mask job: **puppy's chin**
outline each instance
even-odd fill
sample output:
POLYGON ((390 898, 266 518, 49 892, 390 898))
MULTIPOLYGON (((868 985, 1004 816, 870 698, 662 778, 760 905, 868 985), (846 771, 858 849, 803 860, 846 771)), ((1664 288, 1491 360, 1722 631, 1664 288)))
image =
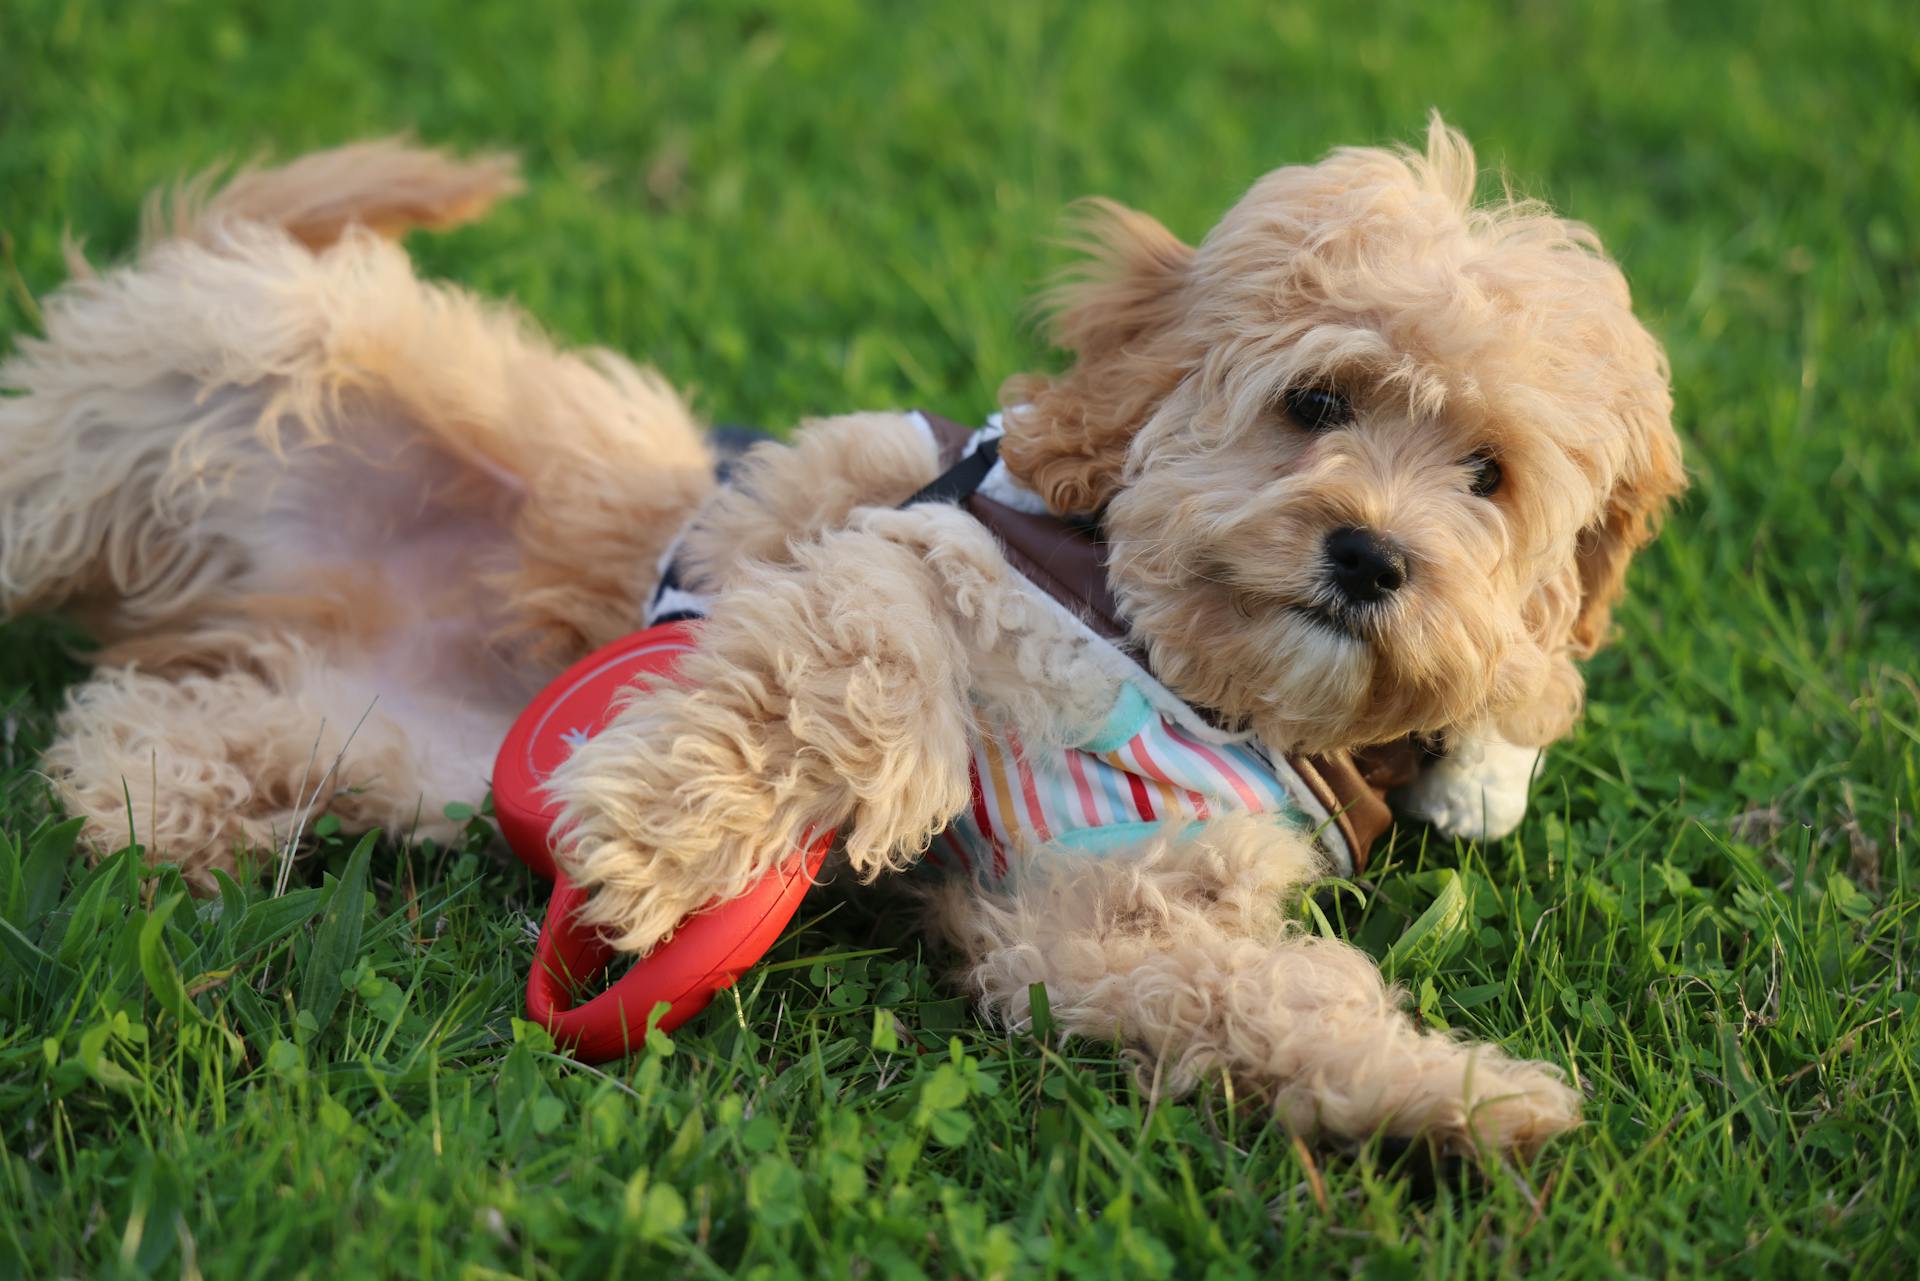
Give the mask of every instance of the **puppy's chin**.
POLYGON ((1248 723, 1270 744, 1312 752, 1359 745, 1373 740, 1378 731, 1365 723, 1379 669, 1376 644, 1366 621, 1316 606, 1284 605, 1258 630, 1266 635, 1250 642, 1263 646, 1270 657, 1266 677, 1247 714, 1248 723))
POLYGON ((1365 713, 1372 706, 1377 664, 1375 642, 1354 622, 1315 608, 1236 599, 1231 592, 1202 589, 1155 598, 1156 592, 1137 593, 1127 601, 1138 637, 1145 641, 1156 674, 1175 694, 1232 722, 1252 728, 1270 745, 1287 750, 1322 751, 1374 741, 1365 713))
MULTIPOLYGON (((1145 643, 1156 674, 1174 693, 1232 723, 1253 729, 1274 749, 1312 752, 1356 748, 1479 721, 1512 697, 1517 684, 1535 680, 1528 658, 1534 648, 1508 632, 1499 611, 1483 600, 1451 609, 1412 600, 1390 608, 1342 608, 1319 594, 1276 595, 1235 589, 1212 576, 1175 583, 1128 575, 1117 586, 1138 638, 1145 643)), ((1456 593, 1444 599, 1472 603, 1473 597, 1456 593)))

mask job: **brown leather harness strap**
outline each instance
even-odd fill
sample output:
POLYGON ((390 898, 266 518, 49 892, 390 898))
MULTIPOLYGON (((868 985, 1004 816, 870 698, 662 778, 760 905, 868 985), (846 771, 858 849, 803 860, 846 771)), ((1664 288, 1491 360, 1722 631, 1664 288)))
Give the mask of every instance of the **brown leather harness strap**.
POLYGON ((1338 751, 1310 756, 1294 754, 1287 757, 1288 763, 1330 815, 1352 854, 1355 874, 1364 871, 1373 843, 1393 827, 1393 817, 1383 792, 1370 788, 1348 752, 1338 751))

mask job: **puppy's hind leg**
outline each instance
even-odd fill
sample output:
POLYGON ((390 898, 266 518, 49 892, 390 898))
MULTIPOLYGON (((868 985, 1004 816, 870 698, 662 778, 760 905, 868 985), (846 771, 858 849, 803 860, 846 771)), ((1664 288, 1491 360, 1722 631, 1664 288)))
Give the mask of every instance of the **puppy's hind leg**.
POLYGON ((420 468, 423 454, 450 459, 465 476, 438 496, 446 507, 465 507, 512 537, 512 562, 487 572, 495 594, 511 608, 504 627, 544 643, 549 657, 570 658, 636 627, 659 555, 712 487, 712 455, 692 415, 665 379, 609 350, 563 351, 512 309, 483 302, 459 289, 418 281, 397 253, 378 254, 355 224, 390 234, 409 225, 443 226, 470 218, 518 183, 504 156, 461 161, 387 140, 305 157, 281 168, 242 175, 201 208, 190 199, 173 220, 177 232, 219 246, 222 228, 251 220, 272 223, 317 252, 314 293, 324 301, 312 351, 299 354, 287 400, 312 405, 356 404, 376 426, 345 442, 389 470, 420 468))
POLYGON ((441 813, 446 800, 475 800, 485 786, 478 778, 456 795, 436 776, 429 754, 374 703, 356 707, 313 678, 327 669, 307 662, 299 647, 262 644, 254 651, 263 669, 162 675, 124 667, 103 667, 70 693, 53 743, 44 754, 44 768, 67 814, 84 819, 83 842, 96 854, 110 853, 134 841, 179 867, 196 889, 212 891, 215 868, 234 875, 242 858, 259 867, 285 849, 299 826, 331 812, 353 832, 380 826, 392 837, 453 838, 458 826, 441 813))
POLYGON ((210 197, 208 180, 192 181, 150 203, 140 259, 98 276, 75 257, 76 279, 45 299, 46 337, 22 339, 0 371, 0 534, 0 615, 78 603, 117 634, 142 633, 167 616, 187 616, 243 572, 261 535, 244 522, 258 520, 277 475, 289 468, 281 420, 298 418, 318 438, 324 398, 295 386, 324 384, 327 317, 355 296, 376 307, 401 301, 400 255, 360 252, 337 259, 331 272, 319 271, 307 250, 332 245, 352 223, 395 233, 410 224, 447 225, 472 217, 515 186, 511 164, 495 156, 467 162, 395 142, 376 142, 312 155, 279 168, 245 172, 210 197))
POLYGON ((544 642, 542 659, 563 662, 636 626, 659 554, 712 485, 709 451, 685 405, 658 376, 607 352, 562 352, 511 310, 417 278, 403 253, 369 233, 463 221, 515 186, 510 165, 495 157, 468 162, 392 142, 361 144, 240 176, 212 196, 197 182, 150 208, 147 243, 135 264, 75 281, 47 298, 45 340, 25 340, 1 372, 0 435, 0 615, 77 604, 106 642, 205 614, 216 597, 302 590, 318 557, 387 561, 399 542, 450 549, 503 607, 480 626, 544 642), (374 538, 371 553, 339 547, 374 538))
POLYGON ((403 297, 363 296, 336 316, 326 377, 399 412, 421 449, 446 454, 511 497, 500 524, 515 553, 510 566, 491 575, 498 597, 512 609, 506 624, 566 658, 623 636, 639 624, 661 554, 713 486, 712 455, 684 402, 658 374, 609 351, 564 352, 528 328, 519 316, 452 291, 423 286, 403 297))
POLYGON ((1123 1040, 1176 1092, 1217 1070, 1270 1097, 1281 1119, 1299 1132, 1321 1129, 1343 1137, 1430 1136, 1447 1150, 1528 1149, 1579 1123, 1579 1096, 1550 1064, 1512 1059, 1494 1046, 1469 1044, 1415 1027, 1366 955, 1343 943, 1302 933, 1284 916, 1284 901, 1320 871, 1318 857, 1304 837, 1251 817, 1217 820, 1189 838, 1161 837, 1128 858, 1045 852, 1019 865, 1021 880, 1008 892, 959 883, 942 886, 935 896, 936 923, 963 954, 966 980, 987 1010, 1016 1028, 1030 1019, 1028 985, 1045 983, 1055 1024, 1071 1034, 1123 1040))

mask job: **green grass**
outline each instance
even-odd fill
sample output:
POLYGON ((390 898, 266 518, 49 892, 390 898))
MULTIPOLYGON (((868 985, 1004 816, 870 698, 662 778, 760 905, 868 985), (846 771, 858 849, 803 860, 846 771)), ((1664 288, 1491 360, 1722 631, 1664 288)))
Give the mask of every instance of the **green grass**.
POLYGON ((31 333, 69 226, 102 258, 127 251, 144 191, 220 157, 297 149, 409 126, 430 140, 521 149, 531 190, 483 225, 415 244, 428 268, 520 302, 559 332, 650 358, 715 418, 785 426, 801 415, 917 402, 962 419, 985 412, 1000 378, 1044 358, 1022 317, 1065 200, 1105 192, 1196 236, 1262 170, 1343 143, 1409 138, 1436 104, 1527 189, 1594 223, 1626 266, 1644 313, 1667 342, 1696 491, 1636 572, 1618 643, 1592 665, 1593 707, 1581 731, 1550 754, 1532 817, 1514 838, 1481 849, 1403 837, 1384 869, 1330 907, 1333 924, 1380 957, 1455 883, 1469 908, 1398 967, 1424 1018, 1567 1064, 1590 1090, 1589 1124, 1526 1168, 1443 1166, 1380 1146, 1300 1148, 1221 1088, 1155 1107, 1103 1046, 1012 1041, 977 1023, 915 939, 853 900, 790 933, 738 996, 622 1066, 582 1069, 514 1020, 540 889, 476 829, 463 849, 383 846, 357 861, 337 835, 281 899, 250 883, 198 902, 127 853, 88 871, 72 863, 34 763, 75 665, 47 623, 0 628, 0 1274, 429 1277, 664 1275, 1913 1275, 1920 1249, 1915 809, 1920 803, 1920 462, 1914 408, 1920 401, 1920 44, 1907 3, 1737 5, 1462 3, 913 6, 342 1, 311 22, 294 7, 11 0, 0 11, 0 336, 31 333))

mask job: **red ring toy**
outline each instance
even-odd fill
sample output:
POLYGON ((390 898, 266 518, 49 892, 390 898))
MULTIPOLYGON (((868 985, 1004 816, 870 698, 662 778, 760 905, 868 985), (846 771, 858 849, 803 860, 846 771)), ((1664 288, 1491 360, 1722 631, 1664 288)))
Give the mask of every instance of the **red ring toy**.
POLYGON ((696 631, 689 623, 671 623, 650 628, 597 650, 565 671, 524 710, 510 730, 497 757, 492 783, 494 816, 513 851, 532 871, 555 882, 527 983, 527 1013, 581 1060, 597 1062, 625 1056, 642 1040, 652 1010, 662 1000, 670 1006, 655 1026, 669 1032, 697 1013, 762 957, 797 910, 818 872, 834 836, 827 832, 733 899, 709 905, 683 922, 673 935, 599 995, 574 1007, 571 989, 607 968, 615 951, 576 918, 587 894, 557 873, 550 848, 557 809, 541 791, 546 780, 579 744, 604 728, 622 691, 672 676, 681 657, 694 648, 696 631))

